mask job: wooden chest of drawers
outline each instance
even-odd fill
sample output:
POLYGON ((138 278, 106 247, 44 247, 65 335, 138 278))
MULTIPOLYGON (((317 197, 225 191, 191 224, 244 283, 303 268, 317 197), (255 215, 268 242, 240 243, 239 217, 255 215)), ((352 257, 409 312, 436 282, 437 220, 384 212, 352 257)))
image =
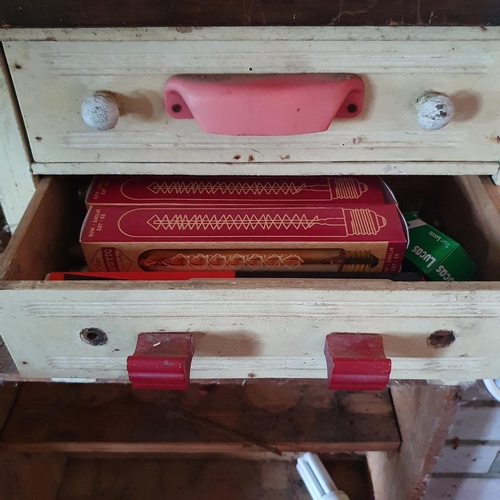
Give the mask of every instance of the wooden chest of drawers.
MULTIPOLYGON (((125 358, 134 351, 137 334, 145 330, 193 332, 196 346, 192 375, 195 379, 268 378, 327 378, 322 343, 329 332, 380 333, 393 364, 392 378, 438 379, 447 382, 497 376, 497 331, 500 318, 500 192, 488 176, 498 174, 500 101, 495 94, 500 34, 497 28, 325 28, 103 29, 2 30, 0 94, 0 196, 8 220, 17 230, 0 267, 0 331, 16 364, 2 365, 1 378, 64 381, 126 381, 125 358), (481 268, 476 281, 459 283, 396 283, 387 281, 235 280, 176 283, 44 283, 45 273, 65 266, 67 240, 75 228, 73 176, 98 173, 239 175, 354 174, 406 175, 387 179, 398 195, 409 192, 432 193, 436 201, 435 212, 450 235, 458 239, 481 268), (195 122, 171 120, 165 112, 162 98, 163 84, 172 73, 230 73, 242 74, 344 72, 360 74, 365 84, 366 105, 358 120, 335 120, 327 132, 307 136, 252 138, 212 136, 201 133, 195 122), (79 114, 82 100, 105 90, 116 97, 121 114, 115 129, 100 133, 86 127, 79 114), (416 100, 424 91, 446 93, 455 105, 455 119, 442 130, 422 130, 416 119, 416 100), (81 341, 81 329, 98 327, 108 334, 108 344, 96 347, 81 341), (428 344, 430 334, 452 330, 456 341, 439 349, 428 344), (53 176, 36 179, 36 192, 22 219, 22 214, 33 192, 32 174, 53 176)), ((0 424, 3 428, 0 460, 17 484, 18 498, 56 498, 67 452, 172 450, 172 439, 138 448, 127 435, 99 443, 99 430, 112 428, 115 422, 89 420, 90 435, 69 434, 63 416, 55 424, 49 413, 65 407, 66 399, 56 395, 52 401, 39 388, 25 386, 21 395, 6 384, 23 411, 12 416, 9 403, 0 408, 0 424), (51 422, 31 441, 23 431, 33 402, 35 427, 38 412, 51 422), (43 480, 33 483, 22 479, 38 473, 43 480), (67 431, 61 443, 61 425, 67 431)), ((455 396, 454 389, 392 384, 391 391, 402 441, 399 455, 385 453, 399 446, 398 440, 345 450, 374 450, 367 454, 377 499, 420 499, 432 461, 446 435, 455 396)), ((376 24, 422 23, 461 24, 463 5, 450 14, 448 3, 424 2, 409 17, 403 2, 389 0, 390 17, 378 17, 376 2, 358 10, 314 0, 301 13, 286 5, 288 23, 341 24, 374 19, 376 24)), ((56 3, 62 13, 52 16, 49 2, 31 20, 38 26, 109 25, 110 8, 118 26, 130 16, 131 7, 115 10, 115 3, 95 2, 56 3)), ((361 424, 371 428, 381 414, 395 431, 396 415, 380 406, 379 394, 370 394, 370 405, 351 393, 361 424)), ((99 413, 94 387, 79 388, 77 392, 52 384, 48 390, 67 391, 73 399, 72 415, 99 413), (86 393, 95 411, 80 410, 86 393)), ((268 5, 259 2, 260 10, 243 2, 244 23, 283 24, 268 5)), ((188 0, 168 7, 187 26, 195 11, 209 24, 213 18, 206 8, 188 0)), ((468 9, 468 24, 483 24, 485 17, 499 23, 491 4, 480 0, 474 13, 468 9)), ((162 24, 148 0, 137 11, 137 25, 162 24)), ((6 24, 31 13, 12 2, 5 10, 6 24)), ((114 396, 104 395, 103 404, 114 418, 120 406, 107 405, 114 396)), ((259 406, 273 405, 276 392, 269 383, 269 396, 259 406)), ((304 398, 304 406, 316 414, 315 397, 304 398)), ((341 397, 327 407, 335 413, 344 405, 341 397)), ((132 407, 130 421, 134 436, 137 421, 132 407)), ((226 24, 238 23, 230 7, 226 24)), ((351 420, 344 431, 353 440, 351 420)), ((135 392, 139 401, 150 396, 135 392)), ((241 392, 253 392, 250 383, 241 392)))

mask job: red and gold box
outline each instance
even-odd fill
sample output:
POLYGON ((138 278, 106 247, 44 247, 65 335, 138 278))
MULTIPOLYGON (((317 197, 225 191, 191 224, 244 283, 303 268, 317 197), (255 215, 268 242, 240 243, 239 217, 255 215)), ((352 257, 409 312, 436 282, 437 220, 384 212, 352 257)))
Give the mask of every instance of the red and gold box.
POLYGON ((258 204, 252 207, 210 206, 95 206, 90 208, 83 226, 80 239, 90 271, 108 271, 235 270, 241 269, 258 271, 289 270, 348 272, 370 271, 375 272, 399 272, 406 245, 406 238, 398 208, 393 204, 365 205, 340 205, 320 206, 302 205, 283 207, 258 204))
POLYGON ((136 205, 172 205, 193 206, 213 204, 227 206, 258 205, 273 206, 277 205, 288 206, 299 204, 329 205, 334 204, 385 204, 387 195, 386 187, 378 177, 374 176, 357 177, 353 176, 306 176, 300 177, 256 176, 242 176, 238 177, 228 176, 217 177, 201 176, 97 176, 89 188, 86 199, 87 206, 136 205))

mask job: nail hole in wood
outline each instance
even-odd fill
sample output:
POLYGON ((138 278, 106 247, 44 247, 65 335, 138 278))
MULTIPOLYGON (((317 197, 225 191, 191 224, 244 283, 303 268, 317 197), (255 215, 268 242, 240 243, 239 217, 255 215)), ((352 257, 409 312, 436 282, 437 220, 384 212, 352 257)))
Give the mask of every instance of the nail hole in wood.
POLYGON ((86 328, 80 331, 80 336, 81 340, 89 344, 94 346, 98 346, 106 344, 108 340, 106 333, 100 329, 95 327, 86 328))
POLYGON ((447 347, 453 343, 456 339, 455 335, 452 331, 448 330, 438 330, 430 335, 427 340, 427 346, 434 348, 440 348, 447 347))

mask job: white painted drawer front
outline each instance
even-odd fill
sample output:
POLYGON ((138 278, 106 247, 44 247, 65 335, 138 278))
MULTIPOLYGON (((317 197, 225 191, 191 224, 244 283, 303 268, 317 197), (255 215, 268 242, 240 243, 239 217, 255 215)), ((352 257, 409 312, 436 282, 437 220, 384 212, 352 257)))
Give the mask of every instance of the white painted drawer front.
POLYGON ((419 161, 492 162, 500 159, 500 97, 497 87, 500 76, 500 40, 449 41, 423 40, 355 41, 335 40, 335 30, 318 40, 309 40, 304 31, 298 36, 290 34, 289 39, 261 40, 254 35, 245 40, 214 39, 200 40, 201 34, 180 34, 181 41, 38 42, 20 41, 4 43, 5 50, 36 162, 308 162, 419 161), (284 73, 319 73, 358 73, 365 82, 365 103, 362 115, 353 119, 335 119, 327 132, 284 137, 233 137, 203 133, 193 120, 175 120, 166 115, 163 100, 163 86, 170 75, 186 73, 210 74, 215 73, 255 74, 284 73), (84 123, 80 114, 82 100, 100 91, 114 92, 121 108, 121 116, 114 130, 95 131, 84 123), (425 91, 436 91, 450 96, 457 110, 453 121, 441 130, 425 130, 417 123, 415 102, 425 91))

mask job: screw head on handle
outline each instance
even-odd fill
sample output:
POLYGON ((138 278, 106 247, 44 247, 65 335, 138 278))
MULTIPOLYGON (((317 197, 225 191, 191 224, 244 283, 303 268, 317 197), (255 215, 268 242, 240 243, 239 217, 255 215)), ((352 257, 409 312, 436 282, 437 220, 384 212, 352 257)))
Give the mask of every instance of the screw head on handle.
POLYGON ((97 94, 85 99, 81 106, 81 114, 83 119, 86 124, 95 129, 101 131, 113 129, 117 124, 120 116, 120 112, 118 104, 115 98, 110 94, 97 94))
POLYGON ((440 129, 447 125, 453 118, 455 110, 452 101, 445 95, 434 92, 428 92, 419 97, 416 104, 417 112, 417 121, 424 129, 431 130, 435 130, 440 129))

